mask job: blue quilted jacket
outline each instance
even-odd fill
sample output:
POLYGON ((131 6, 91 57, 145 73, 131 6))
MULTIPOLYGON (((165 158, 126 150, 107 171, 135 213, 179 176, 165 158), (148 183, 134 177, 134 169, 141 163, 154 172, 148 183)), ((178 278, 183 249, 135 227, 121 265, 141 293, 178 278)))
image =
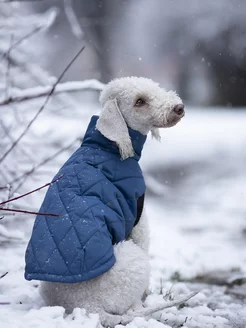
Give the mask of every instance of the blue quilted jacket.
POLYGON ((127 238, 131 232, 137 215, 137 199, 145 193, 145 183, 138 162, 146 137, 136 131, 129 129, 129 133, 135 152, 135 156, 122 161, 116 144, 106 138, 95 128, 98 117, 93 116, 86 132, 82 145, 70 158, 60 170, 54 179, 63 174, 62 178, 50 186, 40 209, 40 213, 55 214, 60 216, 37 216, 26 252, 25 278, 29 281, 33 279, 56 282, 72 283, 84 281, 94 278, 109 270, 115 263, 113 245, 127 238))

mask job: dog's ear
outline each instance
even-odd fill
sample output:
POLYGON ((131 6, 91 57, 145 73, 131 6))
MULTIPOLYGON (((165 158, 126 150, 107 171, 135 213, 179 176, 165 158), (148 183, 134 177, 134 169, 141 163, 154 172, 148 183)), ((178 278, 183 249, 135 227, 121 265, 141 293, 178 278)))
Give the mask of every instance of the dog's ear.
POLYGON ((134 152, 126 123, 118 106, 116 98, 112 100, 108 100, 105 104, 103 108, 102 112, 97 122, 96 127, 106 138, 110 140, 115 142, 119 148, 122 160, 126 159, 130 157, 134 156, 134 152))
POLYGON ((151 134, 153 138, 154 138, 158 141, 161 141, 161 137, 159 131, 159 129, 157 128, 152 128, 151 130, 151 134))

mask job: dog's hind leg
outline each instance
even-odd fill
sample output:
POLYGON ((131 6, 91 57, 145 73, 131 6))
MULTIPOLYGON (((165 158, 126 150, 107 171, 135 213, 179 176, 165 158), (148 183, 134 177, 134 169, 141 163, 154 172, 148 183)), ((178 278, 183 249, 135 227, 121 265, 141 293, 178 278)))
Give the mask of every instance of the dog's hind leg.
POLYGON ((70 313, 75 307, 84 308, 91 313, 99 313, 102 322, 106 325, 112 326, 112 323, 118 322, 122 314, 139 302, 148 285, 150 268, 148 256, 146 252, 130 240, 119 243, 120 244, 114 246, 114 250, 116 262, 110 270, 103 274, 95 278, 85 282, 70 284, 62 283, 42 282, 40 290, 41 294, 46 304, 52 306, 59 305, 64 307, 70 313))
POLYGON ((143 212, 139 221, 135 227, 133 229, 128 239, 132 239, 134 243, 140 247, 148 253, 149 247, 149 231, 148 218, 145 210, 143 210, 143 212))
POLYGON ((102 293, 103 305, 106 312, 114 314, 123 314, 130 308, 140 301, 148 285, 149 281, 150 266, 148 256, 148 254, 130 240, 117 244, 119 245, 114 246, 114 251, 116 259, 115 265, 107 272, 98 278, 100 281, 100 292, 102 293))

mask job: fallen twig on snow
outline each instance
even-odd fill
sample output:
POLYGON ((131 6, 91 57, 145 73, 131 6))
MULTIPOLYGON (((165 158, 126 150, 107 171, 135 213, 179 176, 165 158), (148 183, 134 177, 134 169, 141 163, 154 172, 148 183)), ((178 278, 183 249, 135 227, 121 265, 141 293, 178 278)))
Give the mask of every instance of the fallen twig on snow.
POLYGON ((86 48, 83 46, 65 68, 58 78, 56 82, 54 83, 45 100, 41 107, 40 107, 38 111, 32 119, 28 124, 24 130, 21 134, 15 141, 11 146, 4 154, 0 159, 0 164, 8 155, 16 146, 24 136, 30 128, 40 114, 44 109, 48 102, 50 98, 54 92, 59 82, 61 81, 65 74, 69 69, 74 62, 83 51, 86 48))
POLYGON ((147 316, 159 311, 175 306, 177 307, 178 306, 184 303, 199 293, 199 291, 195 291, 177 300, 169 301, 163 304, 162 304, 155 306, 150 307, 144 310, 144 316, 147 316))
POLYGON ((134 318, 139 317, 147 317, 159 311, 161 311, 167 308, 173 307, 174 306, 178 306, 185 303, 186 302, 193 297, 198 294, 199 291, 194 291, 187 295, 180 298, 180 299, 167 302, 166 302, 162 304, 154 305, 148 308, 142 309, 144 310, 134 312, 131 314, 127 314, 122 316, 121 324, 127 324, 131 322, 134 318))
POLYGON ((164 309, 183 304, 198 293, 198 291, 196 291, 184 296, 177 300, 166 302, 159 304, 151 306, 148 308, 143 308, 142 310, 136 311, 129 310, 128 313, 122 315, 112 314, 105 312, 104 313, 101 317, 102 323, 110 327, 114 327, 118 324, 121 324, 126 325, 131 322, 134 318, 139 317, 143 317, 148 318, 153 314, 164 309))

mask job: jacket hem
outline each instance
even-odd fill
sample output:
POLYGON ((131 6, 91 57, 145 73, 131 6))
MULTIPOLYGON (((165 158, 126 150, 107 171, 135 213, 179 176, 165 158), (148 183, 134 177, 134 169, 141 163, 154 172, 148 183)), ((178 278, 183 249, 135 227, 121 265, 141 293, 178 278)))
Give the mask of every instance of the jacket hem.
POLYGON ((88 272, 71 276, 72 275, 68 276, 59 275, 44 273, 27 273, 26 271, 24 276, 26 280, 36 280, 52 282, 71 283, 76 283, 90 280, 97 277, 106 272, 115 264, 116 260, 114 256, 104 265, 104 266, 88 272))

